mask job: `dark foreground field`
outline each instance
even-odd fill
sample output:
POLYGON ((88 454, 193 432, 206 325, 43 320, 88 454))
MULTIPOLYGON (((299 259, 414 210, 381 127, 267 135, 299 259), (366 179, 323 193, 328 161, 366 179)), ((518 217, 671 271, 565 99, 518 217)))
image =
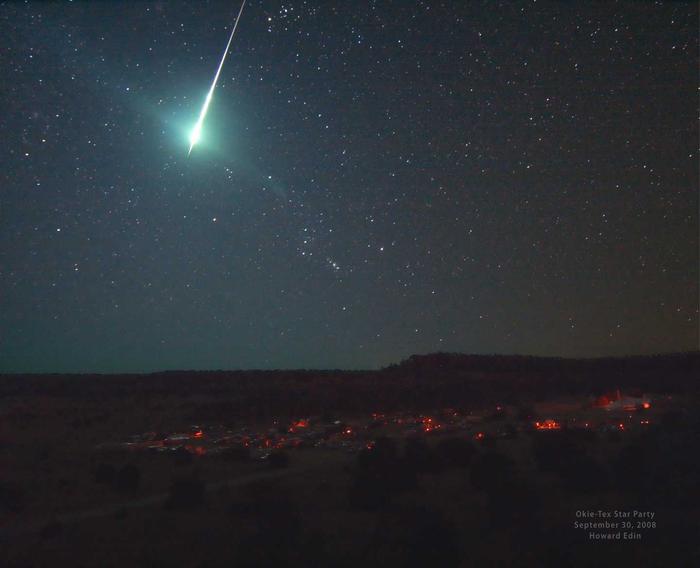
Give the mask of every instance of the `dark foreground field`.
POLYGON ((143 376, 0 376, 0 548, 5 566, 700 566, 697 524, 700 510, 700 427, 697 354, 593 361, 438 355, 411 358, 400 365, 374 372, 167 373, 143 376))

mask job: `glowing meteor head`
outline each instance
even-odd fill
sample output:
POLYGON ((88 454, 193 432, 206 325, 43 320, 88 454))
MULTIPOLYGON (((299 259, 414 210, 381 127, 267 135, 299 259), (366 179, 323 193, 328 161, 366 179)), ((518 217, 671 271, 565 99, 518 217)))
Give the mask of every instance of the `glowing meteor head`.
POLYGON ((202 126, 201 122, 197 122, 190 135, 190 150, 200 141, 201 135, 202 126))

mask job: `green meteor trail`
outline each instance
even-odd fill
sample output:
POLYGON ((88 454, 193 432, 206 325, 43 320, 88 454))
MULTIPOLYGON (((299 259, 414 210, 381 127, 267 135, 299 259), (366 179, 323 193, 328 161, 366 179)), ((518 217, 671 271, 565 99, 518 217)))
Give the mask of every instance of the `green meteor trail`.
POLYGON ((202 108, 197 122, 191 132, 190 137, 190 143, 188 156, 191 154, 193 147, 197 144, 201 137, 203 123, 213 96, 214 91, 231 44, 246 2, 246 0, 243 0, 226 47, 219 65, 217 71, 202 108))

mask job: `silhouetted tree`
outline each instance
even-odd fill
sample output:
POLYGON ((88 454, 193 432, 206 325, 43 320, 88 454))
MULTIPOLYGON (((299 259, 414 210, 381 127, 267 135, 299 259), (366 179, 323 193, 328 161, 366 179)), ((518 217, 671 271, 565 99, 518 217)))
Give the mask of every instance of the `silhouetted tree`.
POLYGON ((407 439, 403 454, 403 466, 416 472, 421 473, 436 473, 442 469, 442 462, 439 455, 428 444, 423 438, 417 437, 407 439))
POLYGON ((375 509, 387 506, 392 500, 395 495, 416 486, 416 470, 404 466, 404 461, 399 459, 397 446, 394 440, 387 438, 379 438, 372 449, 363 450, 358 455, 349 492, 350 503, 363 509, 375 509))

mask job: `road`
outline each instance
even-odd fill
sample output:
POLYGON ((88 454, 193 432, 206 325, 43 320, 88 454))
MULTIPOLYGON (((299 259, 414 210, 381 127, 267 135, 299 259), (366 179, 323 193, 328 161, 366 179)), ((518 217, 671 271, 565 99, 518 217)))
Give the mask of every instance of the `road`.
MULTIPOLYGON (((139 498, 114 504, 105 505, 81 511, 55 514, 21 524, 14 525, 11 520, 6 526, 0 527, 0 542, 7 539, 18 536, 37 533, 49 523, 58 523, 65 526, 87 520, 113 516, 122 511, 145 508, 165 503, 169 496, 169 492, 162 492, 139 498)), ((256 481, 301 475, 319 466, 306 465, 286 468, 277 470, 262 471, 238 477, 205 484, 205 490, 209 492, 225 488, 239 487, 256 481)))

